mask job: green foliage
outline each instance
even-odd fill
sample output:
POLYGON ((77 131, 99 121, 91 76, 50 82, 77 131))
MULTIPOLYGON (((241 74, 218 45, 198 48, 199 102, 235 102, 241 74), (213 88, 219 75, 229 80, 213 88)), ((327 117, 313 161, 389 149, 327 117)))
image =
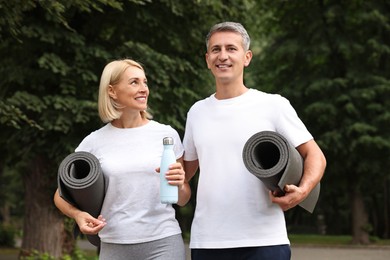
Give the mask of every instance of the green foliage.
MULTIPOLYGON (((20 259, 25 260, 53 260, 56 258, 50 255, 50 254, 46 252, 44 253, 40 253, 40 252, 36 250, 32 250, 29 254, 28 256, 24 256, 20 257, 20 259)), ((64 259, 65 260, 67 257, 64 259)))
POLYGON ((0 208, 2 209, 0 212, 0 219, 4 220, 6 225, 15 230, 19 230, 20 226, 17 222, 18 219, 10 219, 9 220, 10 216, 2 215, 8 213, 14 213, 20 216, 23 212, 23 207, 24 205, 23 200, 24 192, 22 188, 21 188, 23 184, 21 178, 15 178, 15 174, 17 177, 18 169, 15 167, 4 167, 0 175, 0 208))
MULTIPOLYGON (((183 133, 187 111, 194 102, 214 92, 214 82, 205 65, 205 35, 212 24, 226 20, 242 22, 252 36, 253 61, 246 74, 246 86, 286 95, 324 151, 328 160, 328 169, 322 184, 321 200, 317 210, 325 215, 329 233, 348 233, 350 209, 349 189, 357 185, 363 192, 373 224, 373 234, 379 235, 384 221, 379 218, 386 195, 380 188, 389 182, 390 123, 389 44, 389 5, 384 1, 284 1, 256 0, 234 1, 191 0, 185 1, 159 0, 102 0, 46 1, 26 0, 0 3, 0 130, 1 167, 8 166, 6 170, 17 178, 30 172, 37 156, 44 156, 48 164, 46 177, 53 185, 43 191, 52 194, 56 181, 56 168, 62 158, 73 150, 84 136, 101 126, 97 111, 97 94, 100 75, 105 64, 114 59, 131 58, 144 64, 150 87, 149 106, 155 120, 171 125, 183 133)), ((298 211, 291 211, 286 213, 288 221, 312 223, 314 219, 298 211)), ((194 205, 189 205, 181 211, 186 230, 194 205)))
POLYGON ((33 128, 36 128, 42 130, 42 127, 41 127, 34 121, 28 118, 28 116, 21 111, 17 106, 12 105, 8 104, 8 106, 4 101, 0 100, 0 124, 3 125, 17 129, 21 129, 21 126, 25 124, 33 128))
POLYGON ((15 233, 16 233, 13 227, 0 224, 0 247, 14 247, 15 245, 15 233))
MULTIPOLYGON (((23 260, 54 260, 59 259, 51 255, 48 252, 42 253, 36 250, 31 250, 33 251, 29 252, 27 256, 21 256, 20 259, 23 260)), ((96 259, 96 257, 87 257, 83 251, 79 249, 76 249, 74 253, 72 255, 66 254, 65 254, 58 260, 81 260, 96 259)))
MULTIPOLYGON (((213 92, 214 85, 206 67, 204 59, 205 47, 204 38, 209 28, 213 23, 224 20, 235 20, 250 24, 251 19, 246 14, 256 2, 248 0, 238 3, 232 0, 224 1, 194 0, 185 1, 155 0, 105 0, 43 1, 28 0, 17 2, 1 1, 0 8, 0 82, 0 122, 2 130, 0 134, 0 151, 4 156, 1 162, 15 169, 15 178, 31 174, 32 169, 36 168, 37 158, 43 158, 45 166, 45 180, 36 180, 36 187, 50 186, 36 191, 52 196, 56 182, 56 169, 62 159, 75 148, 82 138, 102 125, 98 116, 96 104, 100 75, 104 66, 113 59, 132 58, 142 63, 145 68, 151 91, 149 104, 155 120, 172 125, 182 134, 188 109, 195 101, 213 92)), ((37 253, 39 256, 50 259, 50 255, 37 253)), ((33 219, 38 216, 26 216, 33 219)))
MULTIPOLYGON (((382 205, 381 199, 386 191, 377 187, 383 187, 383 180, 389 176, 390 136, 390 122, 389 118, 390 104, 390 55, 389 4, 381 1, 270 1, 261 1, 259 12, 267 13, 260 20, 259 37, 267 39, 260 53, 260 57, 254 63, 258 73, 254 75, 262 89, 270 90, 287 96, 324 151, 328 161, 328 166, 322 187, 323 206, 319 210, 324 211, 330 224, 339 222, 341 212, 325 205, 334 203, 336 197, 339 208, 349 208, 350 201, 348 197, 353 187, 359 187, 366 198, 366 204, 371 220, 378 224, 373 230, 381 236, 385 219, 380 221, 382 212, 379 208, 374 210, 375 204, 382 205)), ((344 227, 350 225, 349 219, 345 219, 344 227)), ((333 224, 333 232, 337 232, 337 225, 333 224)))

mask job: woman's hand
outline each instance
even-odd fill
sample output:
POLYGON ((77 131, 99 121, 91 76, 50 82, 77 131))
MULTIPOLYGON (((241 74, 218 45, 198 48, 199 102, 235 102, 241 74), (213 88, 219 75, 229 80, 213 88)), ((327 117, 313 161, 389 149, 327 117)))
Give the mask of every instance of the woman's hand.
MULTIPOLYGON (((181 188, 185 182, 185 172, 181 163, 179 162, 177 162, 170 165, 169 168, 168 172, 165 173, 166 178, 169 184, 171 185, 178 186, 180 190, 181 188)), ((157 172, 159 173, 160 172, 160 168, 157 168, 156 171, 157 172)))
MULTIPOLYGON (((182 157, 177 160, 177 162, 170 165, 169 168, 168 172, 164 173, 167 180, 170 185, 178 186, 179 198, 177 205, 182 206, 187 205, 185 204, 189 201, 191 194, 191 190, 188 182, 185 175, 185 171, 183 167, 183 159, 182 157)), ((160 168, 156 168, 156 172, 160 173, 160 168)))
POLYGON ((185 172, 181 163, 179 162, 177 162, 169 166, 169 170, 166 174, 166 179, 167 179, 169 184, 172 185, 178 186, 179 188, 179 189, 184 185, 185 179, 185 172))
POLYGON ((94 235, 98 234, 99 231, 103 229, 106 224, 106 220, 100 215, 96 218, 92 217, 89 213, 82 211, 75 216, 75 220, 79 227, 81 233, 89 235, 94 235))

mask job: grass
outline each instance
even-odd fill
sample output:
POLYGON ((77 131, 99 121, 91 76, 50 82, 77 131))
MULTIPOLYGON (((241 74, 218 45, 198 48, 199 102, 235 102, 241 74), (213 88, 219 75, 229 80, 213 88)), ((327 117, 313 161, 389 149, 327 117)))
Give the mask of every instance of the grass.
MULTIPOLYGON (((0 247, 0 256, 5 256, 15 255, 19 254, 19 249, 17 248, 6 248, 0 247)), ((0 258, 1 260, 1 257, 0 258)))
MULTIPOLYGON (((308 245, 331 246, 351 246, 352 237, 347 235, 343 236, 321 235, 299 234, 290 234, 289 237, 292 245, 308 245)), ((371 237, 371 245, 386 246, 390 246, 390 239, 379 239, 375 237, 371 237)))
MULTIPOLYGON (((18 254, 19 256, 20 249, 18 248, 12 248, 0 247, 0 259, 17 259, 18 254)), ((87 260, 97 260, 98 258, 96 250, 80 250, 83 256, 82 259, 87 260)), ((38 258, 33 258, 36 259, 38 258)))

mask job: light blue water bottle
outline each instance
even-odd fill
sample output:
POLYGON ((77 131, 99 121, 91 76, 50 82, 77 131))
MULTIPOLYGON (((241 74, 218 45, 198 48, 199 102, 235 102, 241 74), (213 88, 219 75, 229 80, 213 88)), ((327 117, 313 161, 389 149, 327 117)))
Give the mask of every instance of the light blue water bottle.
POLYGON ((170 165, 176 162, 176 158, 173 149, 173 138, 169 137, 163 138, 163 143, 164 149, 162 155, 160 169, 160 197, 161 203, 169 204, 173 204, 178 202, 178 186, 174 186, 169 184, 165 176, 165 175, 168 170, 170 165))

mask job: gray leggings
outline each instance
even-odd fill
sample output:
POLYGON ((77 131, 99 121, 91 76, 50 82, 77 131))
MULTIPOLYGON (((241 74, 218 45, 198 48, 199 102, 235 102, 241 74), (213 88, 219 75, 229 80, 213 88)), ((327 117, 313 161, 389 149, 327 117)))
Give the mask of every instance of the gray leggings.
POLYGON ((121 244, 101 243, 101 247, 99 257, 100 260, 149 260, 153 259, 158 260, 186 260, 184 243, 181 234, 176 235, 153 241, 143 243, 135 244, 121 244))

